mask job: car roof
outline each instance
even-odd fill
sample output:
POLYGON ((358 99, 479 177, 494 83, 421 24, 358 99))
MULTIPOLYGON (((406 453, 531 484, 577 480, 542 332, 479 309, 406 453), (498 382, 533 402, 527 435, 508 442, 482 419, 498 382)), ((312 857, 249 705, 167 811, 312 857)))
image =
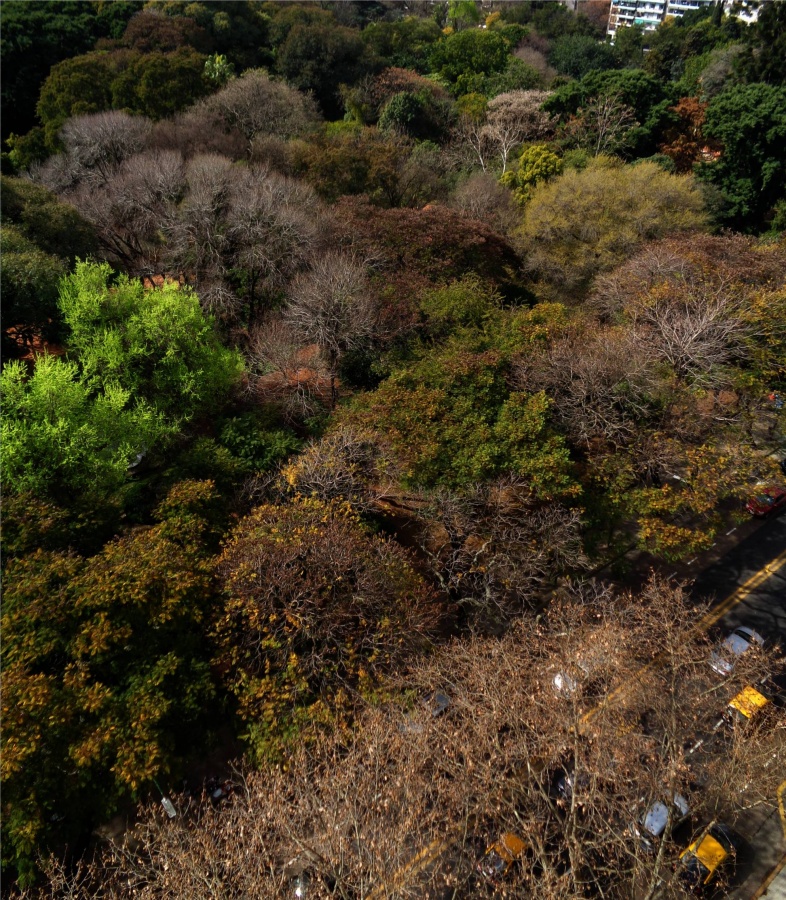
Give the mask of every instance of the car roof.
POLYGON ((729 854, 729 851, 713 834, 707 833, 694 845, 694 853, 698 860, 712 873, 726 858, 729 854))
POLYGON ((750 686, 746 686, 727 704, 747 718, 751 718, 756 713, 770 703, 770 700, 754 687, 750 686))
MULTIPOLYGON (((663 801, 657 800, 650 806, 643 819, 642 824, 645 830, 654 837, 659 837, 665 829, 668 819, 668 807, 663 801)), ((672 800, 673 805, 680 817, 686 816, 689 810, 687 800, 679 794, 675 793, 672 800)))

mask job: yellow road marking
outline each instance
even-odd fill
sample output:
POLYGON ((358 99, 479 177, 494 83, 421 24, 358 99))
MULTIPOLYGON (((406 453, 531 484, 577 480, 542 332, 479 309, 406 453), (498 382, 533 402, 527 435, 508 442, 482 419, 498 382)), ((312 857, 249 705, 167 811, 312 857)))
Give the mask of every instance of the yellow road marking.
POLYGON ((448 838, 437 838, 417 853, 410 861, 399 868, 394 874, 388 884, 379 884, 367 894, 365 900, 376 900, 387 897, 390 891, 396 889, 404 878, 410 878, 415 876, 437 858, 449 844, 448 838))
POLYGON ((786 865, 786 853, 777 865, 775 866, 749 900, 757 900, 765 894, 770 886, 786 865))
POLYGON ((786 562, 786 550, 771 560, 761 569, 748 579, 719 604, 707 613, 700 621, 698 625, 699 630, 705 630, 715 623, 731 609, 738 604, 764 582, 786 562))
POLYGON ((785 840, 786 838, 786 806, 784 800, 784 794, 786 791, 786 780, 779 785, 776 794, 778 801, 778 807, 785 840))
MULTIPOLYGON (((705 631, 719 620, 735 606, 744 600, 758 587, 763 583, 786 562, 786 552, 785 550, 750 577, 719 604, 702 617, 697 624, 696 629, 699 633, 705 631)), ((622 685, 604 697, 603 702, 591 709, 581 717, 581 725, 586 724, 613 700, 622 694, 629 685, 622 685)), ((640 682, 642 677, 657 664, 657 658, 640 668, 635 674, 632 680, 640 682)))

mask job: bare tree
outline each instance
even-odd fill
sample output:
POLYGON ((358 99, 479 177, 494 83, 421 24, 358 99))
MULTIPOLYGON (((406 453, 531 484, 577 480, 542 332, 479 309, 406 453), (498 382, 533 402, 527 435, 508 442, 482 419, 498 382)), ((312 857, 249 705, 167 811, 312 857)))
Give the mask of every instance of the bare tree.
POLYGON ((487 625, 504 620, 538 604, 545 589, 553 586, 563 572, 579 568, 584 564, 579 533, 578 512, 553 504, 541 507, 533 504, 528 483, 512 477, 479 487, 461 496, 446 491, 433 495, 418 512, 423 527, 417 540, 435 579, 452 600, 461 605, 481 624, 487 625))
POLYGON ((57 872, 58 897, 171 898, 284 895, 307 882, 309 897, 409 898, 446 895, 463 900, 499 893, 509 897, 566 900, 591 892, 610 899, 681 897, 672 871, 692 832, 676 831, 679 816, 671 800, 677 793, 686 799, 695 823, 721 818, 733 825, 741 810, 754 803, 773 803, 786 756, 782 711, 766 724, 730 728, 721 716, 731 696, 781 663, 765 654, 747 656, 726 680, 715 677, 707 663, 712 646, 700 627, 703 609, 688 601, 681 590, 654 579, 637 595, 616 595, 599 585, 567 586, 542 618, 521 620, 503 637, 454 640, 398 678, 388 702, 363 711, 352 729, 327 730, 296 747, 284 766, 267 763, 244 777, 223 808, 176 797, 182 815, 171 822, 150 808, 129 845, 110 846, 99 866, 76 877, 57 872), (485 852, 510 834, 521 840, 523 849, 504 872, 489 882, 483 873, 485 852), (667 809, 664 832, 645 844, 642 818, 656 801, 667 809))
POLYGON ((592 151, 595 156, 613 153, 625 145, 628 133, 638 123, 631 108, 622 102, 620 94, 612 92, 600 94, 592 100, 574 117, 566 125, 566 133, 581 147, 592 151))
POLYGON ((268 134, 283 137, 292 137, 302 132, 318 121, 319 116, 314 101, 303 93, 281 82, 272 80, 264 69, 254 69, 245 72, 202 103, 206 110, 218 112, 228 128, 236 128, 244 135, 250 146, 255 136, 268 134))
POLYGON ((151 121, 142 116, 133 116, 117 110, 74 117, 66 121, 59 134, 66 151, 83 172, 83 180, 106 182, 116 171, 122 161, 139 152, 146 146, 152 127, 151 121))
POLYGON ((289 490, 304 496, 316 496, 323 500, 343 499, 349 501, 356 510, 370 511, 378 507, 379 501, 394 491, 400 474, 398 467, 385 447, 379 435, 349 426, 333 429, 320 440, 313 442, 284 468, 282 475, 289 490))
POLYGON ((316 260, 310 271, 295 278, 288 291, 289 303, 284 312, 284 320, 303 343, 317 345, 324 359, 329 373, 332 404, 336 401, 336 380, 339 361, 346 351, 366 346, 375 335, 378 319, 378 312, 375 299, 369 288, 364 267, 354 257, 333 252, 316 260))
POLYGON ((502 174, 506 172, 510 153, 519 144, 544 138, 554 131, 555 119, 541 108, 550 95, 549 92, 534 89, 506 92, 497 96, 489 102, 485 129, 487 140, 497 148, 502 164, 502 174))

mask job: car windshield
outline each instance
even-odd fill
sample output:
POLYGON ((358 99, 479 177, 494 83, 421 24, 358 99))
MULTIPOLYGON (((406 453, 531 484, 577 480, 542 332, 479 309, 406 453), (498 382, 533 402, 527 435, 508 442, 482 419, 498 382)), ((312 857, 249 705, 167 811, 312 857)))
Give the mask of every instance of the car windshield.
POLYGON ((772 505, 775 501, 775 497, 769 494, 761 494, 756 496, 756 500, 759 504, 766 505, 772 505))
POLYGON ((701 863, 694 854, 690 854, 683 859, 684 864, 681 873, 682 879, 688 884, 692 886, 697 886, 705 882, 710 873, 708 868, 701 863))

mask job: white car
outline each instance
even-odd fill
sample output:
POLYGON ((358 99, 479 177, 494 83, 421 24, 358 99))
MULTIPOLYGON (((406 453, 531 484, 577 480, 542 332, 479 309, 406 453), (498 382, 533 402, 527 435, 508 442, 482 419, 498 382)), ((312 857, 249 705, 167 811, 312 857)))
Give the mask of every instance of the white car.
MULTIPOLYGON (((652 804, 636 823, 631 825, 630 830, 640 841, 645 850, 653 853, 657 842, 665 832, 669 816, 668 803, 658 799, 652 804)), ((674 793, 671 799, 671 807, 672 829, 676 827, 689 816, 689 806, 687 800, 680 794, 674 793)))
POLYGON ((758 632, 746 626, 740 626, 730 633, 717 650, 712 652, 709 662, 712 669, 720 675, 727 676, 732 673, 737 659, 754 645, 762 649, 765 645, 765 640, 758 632))

